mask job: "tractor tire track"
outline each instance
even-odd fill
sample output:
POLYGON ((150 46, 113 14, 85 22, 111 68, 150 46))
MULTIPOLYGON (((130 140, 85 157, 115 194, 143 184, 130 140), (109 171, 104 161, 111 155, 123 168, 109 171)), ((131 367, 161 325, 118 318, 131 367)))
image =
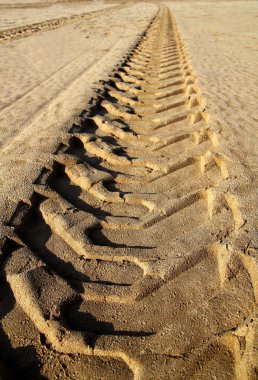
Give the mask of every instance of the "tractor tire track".
POLYGON ((181 38, 175 20, 166 7, 162 6, 142 38, 132 49, 123 65, 110 77, 109 81, 101 84, 92 105, 82 113, 80 125, 74 124, 35 183, 35 191, 29 205, 21 201, 6 227, 9 231, 3 248, 6 279, 20 308, 39 332, 52 350, 67 355, 85 355, 91 358, 106 357, 108 361, 122 361, 130 372, 125 372, 119 367, 115 378, 154 379, 195 379, 220 378, 253 379, 255 362, 254 343, 256 334, 255 305, 257 298, 256 264, 254 259, 246 256, 237 249, 237 240, 245 223, 237 196, 230 190, 231 170, 237 163, 227 159, 221 135, 212 129, 212 124, 185 46, 181 38))

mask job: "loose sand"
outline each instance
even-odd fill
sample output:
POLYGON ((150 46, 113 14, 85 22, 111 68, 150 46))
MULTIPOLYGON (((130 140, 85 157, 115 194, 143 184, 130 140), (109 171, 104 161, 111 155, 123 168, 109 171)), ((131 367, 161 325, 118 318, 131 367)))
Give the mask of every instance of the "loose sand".
POLYGON ((0 119, 0 231, 1 254, 0 341, 0 379, 50 379, 220 379, 253 380, 258 378, 257 303, 258 299, 257 240, 258 135, 257 120, 258 2, 211 2, 207 1, 115 4, 96 2, 46 4, 2 3, 0 10, 4 15, 0 29, 5 30, 0 45, 1 76, 0 119))

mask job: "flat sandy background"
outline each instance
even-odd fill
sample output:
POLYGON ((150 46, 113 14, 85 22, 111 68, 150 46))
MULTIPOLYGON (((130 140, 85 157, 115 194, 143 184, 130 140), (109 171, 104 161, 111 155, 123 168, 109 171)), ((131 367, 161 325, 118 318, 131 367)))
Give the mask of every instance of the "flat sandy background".
POLYGON ((0 30, 4 30, 9 28, 26 25, 53 19, 57 17, 65 17, 80 14, 84 12, 89 12, 110 7, 112 4, 105 3, 101 1, 84 2, 61 3, 45 4, 41 2, 37 3, 42 5, 35 7, 33 4, 25 6, 26 4, 25 2, 22 8, 21 6, 17 7, 17 3, 10 6, 0 2, 1 19, 1 23, 0 30))

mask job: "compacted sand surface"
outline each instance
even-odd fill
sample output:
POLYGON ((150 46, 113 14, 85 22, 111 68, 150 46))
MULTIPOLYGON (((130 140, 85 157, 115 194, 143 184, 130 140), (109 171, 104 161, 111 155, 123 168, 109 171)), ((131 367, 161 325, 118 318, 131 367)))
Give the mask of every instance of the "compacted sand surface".
POLYGON ((185 1, 160 3, 128 2, 93 2, 75 3, 2 3, 3 19, 0 29, 1 90, 0 105, 0 347, 0 379, 132 379, 137 380, 176 379, 218 379, 253 380, 258 378, 258 350, 257 305, 258 298, 257 239, 258 136, 256 99, 257 95, 258 2, 234 2, 185 1))

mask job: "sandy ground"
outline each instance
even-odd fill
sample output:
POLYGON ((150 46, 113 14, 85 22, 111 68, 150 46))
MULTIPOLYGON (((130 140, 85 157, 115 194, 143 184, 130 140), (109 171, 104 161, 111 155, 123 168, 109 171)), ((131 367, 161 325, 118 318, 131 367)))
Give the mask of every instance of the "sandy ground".
POLYGON ((3 15, 0 30, 23 25, 31 31, 31 24, 101 10, 85 19, 66 19, 63 25, 46 24, 46 29, 2 41, 0 45, 0 83, 0 199, 1 285, 0 378, 17 378, 17 373, 26 379, 216 379, 253 380, 257 378, 258 347, 257 318, 258 285, 257 258, 257 232, 258 140, 257 119, 258 3, 253 1, 191 2, 166 2, 147 33, 147 38, 141 36, 159 9, 156 4, 139 3, 120 5, 95 1, 81 4, 72 3, 23 8, 2 6, 3 15), (128 53, 138 40, 140 45, 128 53))
POLYGON ((111 4, 103 3, 99 1, 84 3, 67 3, 51 4, 39 7, 28 6, 23 8, 17 7, 11 7, 2 3, 2 7, 0 3, 1 15, 1 25, 0 30, 4 30, 9 28, 27 25, 57 18, 66 17, 80 14, 84 12, 91 12, 99 9, 103 9, 112 6, 111 4))
MULTIPOLYGON (((17 199, 16 191, 21 195, 28 180, 35 168, 34 160, 38 161, 42 155, 53 150, 53 146, 58 143, 51 135, 56 136, 57 131, 66 128, 69 119, 80 112, 85 107, 100 76, 104 79, 121 59, 132 43, 145 28, 150 17, 146 12, 141 14, 137 22, 134 15, 144 6, 139 5, 135 8, 131 7, 127 14, 127 8, 123 11, 109 13, 89 21, 38 34, 34 36, 7 43, 0 47, 0 54, 3 64, 1 70, 1 81, 3 85, 1 93, 1 109, 0 114, 2 159, 10 164, 1 166, 1 183, 9 195, 2 197, 1 202, 6 201, 10 196, 10 187, 13 192, 10 198, 17 199), (9 190, 4 184, 9 176, 10 167, 17 174, 17 169, 21 164, 24 176, 17 187, 16 176, 13 182, 9 180, 9 190), (112 28, 107 30, 106 23, 112 23, 112 28), (12 150, 14 161, 9 159, 12 150), (29 145, 34 148, 28 150, 29 145), (18 148, 19 154, 15 154, 18 148)), ((151 16, 156 8, 149 5, 151 16)))
POLYGON ((229 145, 241 155, 241 160, 245 160, 245 164, 257 174, 257 130, 258 112, 256 102, 258 80, 257 75, 258 47, 258 3, 254 1, 226 2, 222 1, 213 3, 201 2, 196 3, 186 2, 181 2, 170 3, 170 8, 177 18, 184 38, 188 45, 193 66, 197 73, 204 94, 207 100, 210 111, 222 126, 227 138, 229 145))

